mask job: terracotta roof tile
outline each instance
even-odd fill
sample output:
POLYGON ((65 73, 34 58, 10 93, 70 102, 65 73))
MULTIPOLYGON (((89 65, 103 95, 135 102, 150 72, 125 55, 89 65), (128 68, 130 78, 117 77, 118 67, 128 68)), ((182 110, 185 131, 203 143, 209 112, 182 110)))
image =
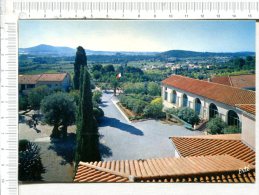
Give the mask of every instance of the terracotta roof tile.
POLYGON ((45 81, 63 81, 65 77, 67 74, 68 73, 50 73, 46 74, 42 74, 38 81, 42 81, 40 82, 45 81))
POLYGON ((254 182, 255 180, 254 166, 248 163, 228 155, 215 155, 213 156, 198 156, 177 158, 173 157, 140 160, 129 160, 113 161, 117 167, 115 170, 110 166, 113 162, 99 162, 94 164, 92 163, 84 163, 80 162, 74 181, 77 182, 133 182, 131 181, 140 182, 254 182), (238 174, 239 169, 244 167, 249 166, 250 170, 249 174, 238 174), (126 167, 130 167, 129 169, 125 169, 126 167))
POLYGON ((19 75, 18 80, 19 80, 19 84, 36 84, 41 75, 40 74, 38 75, 19 75))
POLYGON ((255 104, 236 104, 236 108, 237 107, 242 110, 251 114, 255 115, 256 113, 256 108, 255 104))
POLYGON ((229 76, 215 76, 217 77, 212 77, 211 80, 211 82, 217 83, 225 85, 232 86, 230 80, 229 76))
POLYGON ((63 81, 65 77, 68 73, 48 73, 44 74, 30 75, 19 75, 19 84, 35 84, 40 81, 41 82, 47 81, 51 81, 56 82, 54 81, 60 82, 58 81, 63 81))
POLYGON ((221 76, 216 76, 211 78, 211 82, 217 83, 221 84, 235 87, 240 88, 256 87, 255 86, 255 74, 248 74, 246 75, 239 75, 221 76))
POLYGON ((201 96, 213 100, 233 106, 237 104, 255 104, 255 92, 253 91, 245 90, 229 86, 211 82, 200 80, 190 78, 178 75, 174 75, 162 81, 163 84, 177 88, 187 92, 201 96))
POLYGON ((247 75, 238 75, 230 76, 231 83, 233 87, 244 88, 250 87, 254 87, 256 86, 255 83, 255 74, 249 74, 247 75))
POLYGON ((173 137, 171 138, 179 154, 183 157, 196 156, 219 155, 227 154, 232 156, 236 158, 254 165, 255 163, 255 152, 246 145, 238 138, 240 135, 235 137, 232 135, 211 135, 207 137, 205 136, 191 136, 173 137))

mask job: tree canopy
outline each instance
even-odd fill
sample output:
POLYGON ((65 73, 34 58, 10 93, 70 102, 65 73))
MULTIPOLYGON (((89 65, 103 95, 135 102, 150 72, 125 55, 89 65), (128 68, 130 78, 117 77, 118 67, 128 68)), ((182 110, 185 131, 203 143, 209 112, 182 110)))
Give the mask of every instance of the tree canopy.
POLYGON ((54 125, 53 131, 52 132, 51 137, 59 137, 61 132, 60 132, 58 128, 62 125, 62 133, 63 137, 66 137, 66 134, 67 126, 72 124, 76 121, 75 120, 76 107, 74 99, 69 95, 67 93, 59 92, 58 92, 44 98, 41 104, 41 110, 44 115, 45 122, 50 125, 54 125))

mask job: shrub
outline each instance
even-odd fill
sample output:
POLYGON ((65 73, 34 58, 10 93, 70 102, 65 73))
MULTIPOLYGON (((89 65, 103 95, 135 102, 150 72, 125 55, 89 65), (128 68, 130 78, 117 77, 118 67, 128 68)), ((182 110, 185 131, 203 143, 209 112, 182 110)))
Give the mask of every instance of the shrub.
POLYGON ((145 94, 145 84, 143 83, 125 83, 122 88, 123 88, 125 94, 145 94))
POLYGON ((178 117, 188 123, 192 125, 193 127, 193 125, 198 123, 200 121, 199 117, 195 112, 193 109, 185 107, 186 108, 181 108, 178 113, 178 117))
POLYGON ((232 134, 241 133, 241 129, 235 126, 228 126, 224 128, 223 131, 224 134, 232 134))
POLYGON ((160 85, 154 82, 149 82, 147 86, 147 92, 149 95, 156 96, 160 96, 161 94, 161 89, 160 85))
POLYGON ((171 115, 176 115, 177 117, 179 110, 180 109, 172 108, 167 108, 166 110, 165 108, 165 113, 171 115))
POLYGON ((93 109, 93 113, 95 117, 97 120, 104 116, 104 113, 102 109, 98 107, 94 107, 93 109))
POLYGON ((21 95, 19 95, 19 110, 26 110, 28 106, 28 101, 27 96, 21 95))
POLYGON ((40 154, 40 147, 39 147, 34 143, 30 142, 27 140, 20 140, 19 143, 19 169, 18 167, 19 173, 19 180, 22 181, 38 181, 42 180, 41 174, 45 172, 45 170, 42 164, 40 154))
POLYGON ((98 90, 97 90, 93 92, 93 96, 92 97, 93 101, 97 103, 101 103, 102 92, 98 90))
POLYGON ((51 91, 46 85, 42 85, 44 86, 41 86, 31 89, 29 93, 28 94, 28 102, 32 109, 36 109, 36 110, 40 108, 40 104, 44 97, 50 95, 51 91))
POLYGON ((144 116, 149 117, 160 118, 165 117, 165 113, 163 112, 162 111, 163 106, 162 105, 162 99, 160 98, 154 98, 156 99, 152 100, 150 104, 146 106, 143 112, 144 116))
POLYGON ((216 117, 212 119, 207 123, 207 128, 209 129, 209 133, 214 134, 223 134, 223 129, 227 127, 227 125, 220 117, 216 117))
POLYGON ((79 97, 80 99, 79 94, 79 90, 72 90, 69 92, 69 96, 71 96, 74 100, 74 101, 76 104, 77 106, 79 103, 79 97))

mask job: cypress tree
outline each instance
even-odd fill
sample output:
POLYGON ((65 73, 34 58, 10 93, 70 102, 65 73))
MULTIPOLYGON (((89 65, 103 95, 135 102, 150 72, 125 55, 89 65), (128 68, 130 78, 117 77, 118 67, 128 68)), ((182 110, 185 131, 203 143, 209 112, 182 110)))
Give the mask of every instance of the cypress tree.
POLYGON ((81 67, 80 86, 80 97, 78 113, 77 122, 77 144, 75 160, 76 161, 76 165, 78 165, 79 161, 89 162, 90 161, 99 161, 100 159, 99 146, 99 142, 98 129, 96 121, 93 114, 92 94, 91 90, 90 75, 86 68, 81 67))
POLYGON ((74 75, 73 79, 74 83, 74 89, 78 90, 79 88, 80 82, 79 84, 80 77, 80 73, 81 67, 87 66, 87 59, 84 48, 82 46, 78 46, 80 47, 77 47, 76 58, 75 56, 74 71, 74 75))

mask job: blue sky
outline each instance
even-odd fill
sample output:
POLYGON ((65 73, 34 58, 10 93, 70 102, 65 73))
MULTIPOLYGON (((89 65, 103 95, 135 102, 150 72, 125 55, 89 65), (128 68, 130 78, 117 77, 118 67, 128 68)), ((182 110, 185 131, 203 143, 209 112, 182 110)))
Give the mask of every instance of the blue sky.
POLYGON ((197 21, 193 20, 185 21, 173 21, 165 20, 159 21, 155 20, 137 21, 132 20, 124 21, 119 20, 113 21, 105 21, 69 20, 21 20, 19 23, 19 47, 22 48, 35 46, 41 44, 47 44, 55 46, 65 46, 75 48, 80 45, 86 49, 108 51, 163 51, 176 49, 183 50, 219 52, 255 51, 255 21, 197 21))

